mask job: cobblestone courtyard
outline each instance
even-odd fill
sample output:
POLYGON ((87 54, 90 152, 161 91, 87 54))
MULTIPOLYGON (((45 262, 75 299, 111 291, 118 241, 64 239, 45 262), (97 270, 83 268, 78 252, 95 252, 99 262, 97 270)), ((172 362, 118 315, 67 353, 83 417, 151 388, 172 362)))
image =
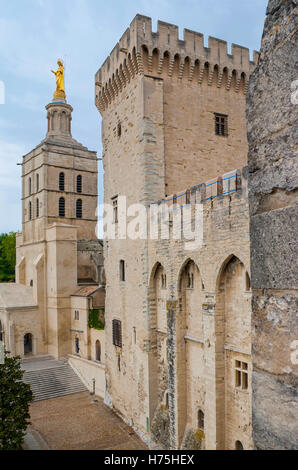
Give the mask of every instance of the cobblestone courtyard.
POLYGON ((28 429, 29 433, 39 444, 41 449, 60 450, 146 450, 147 448, 130 427, 123 423, 120 418, 107 408, 104 404, 102 398, 91 396, 88 392, 84 392, 58 398, 35 402, 31 404, 30 410, 31 420, 31 425, 28 429))

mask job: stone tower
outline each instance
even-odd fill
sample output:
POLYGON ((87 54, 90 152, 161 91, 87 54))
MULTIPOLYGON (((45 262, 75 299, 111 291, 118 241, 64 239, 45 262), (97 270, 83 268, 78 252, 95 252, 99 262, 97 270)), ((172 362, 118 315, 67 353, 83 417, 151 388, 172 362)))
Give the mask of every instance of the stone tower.
POLYGON ((42 338, 38 343, 44 345, 43 352, 59 357, 63 356, 71 351, 70 340, 70 294, 77 288, 78 280, 83 278, 97 282, 97 271, 90 261, 90 253, 86 256, 80 244, 87 245, 96 251, 98 241, 96 236, 97 178, 97 159, 96 152, 91 151, 72 138, 71 131, 72 107, 62 98, 56 98, 46 106, 48 127, 45 139, 22 159, 22 231, 17 238, 16 282, 32 286, 40 309, 42 338))
POLYGON ((297 239, 297 107, 297 91, 296 58, 297 44, 296 1, 286 0, 270 0, 268 4, 259 63, 250 81, 247 100, 249 184, 251 264, 253 299, 252 333, 253 369, 253 429, 255 446, 259 449, 297 449, 298 444, 297 357, 298 344, 297 313, 297 251, 294 244, 297 239))
MULTIPOLYGON (((177 26, 159 21, 157 32, 152 32, 151 18, 137 15, 96 74, 95 79, 95 103, 102 116, 102 127, 105 203, 113 206, 115 228, 120 218, 126 215, 120 205, 120 196, 126 196, 127 207, 135 203, 150 204, 199 184, 246 165, 247 151, 245 112, 245 95, 250 75, 255 66, 257 52, 252 63, 247 49, 234 44, 230 55, 225 41, 210 37, 207 49, 202 34, 184 29, 184 40, 179 40, 177 26)), ((105 242, 106 300, 105 320, 106 344, 106 403, 112 406, 148 440, 156 407, 157 389, 162 380, 167 381, 166 375, 160 380, 153 365, 156 353, 150 337, 152 331, 151 320, 154 305, 150 276, 152 265, 149 240, 126 238, 126 234, 120 234, 117 240, 110 239, 105 242)), ((180 446, 184 424, 178 423, 177 405, 170 393, 170 406, 172 411, 171 447, 180 446)), ((221 446, 214 430, 210 449, 221 446)), ((164 291, 163 304, 173 299, 174 287, 171 293, 164 291)), ((158 257, 166 246, 161 245, 158 257)), ((166 274, 169 280, 173 270, 166 274)), ((128 215, 134 215, 130 209, 128 215)))

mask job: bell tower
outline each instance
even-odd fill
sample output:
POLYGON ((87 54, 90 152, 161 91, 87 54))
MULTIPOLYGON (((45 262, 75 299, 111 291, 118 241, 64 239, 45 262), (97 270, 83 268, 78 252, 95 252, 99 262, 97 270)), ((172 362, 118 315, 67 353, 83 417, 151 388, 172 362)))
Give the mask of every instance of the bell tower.
POLYGON ((96 216, 97 198, 97 157, 96 152, 90 151, 72 137, 71 131, 72 113, 73 109, 71 105, 67 103, 65 98, 54 98, 46 107, 48 124, 46 137, 42 142, 24 157, 22 167, 23 233, 24 242, 35 242, 44 240, 47 227, 56 222, 77 226, 77 240, 93 240, 97 239, 95 231, 97 220, 96 216))
POLYGON ((52 100, 46 107, 48 124, 46 136, 36 147, 23 157, 22 166, 22 233, 17 235, 16 248, 16 282, 33 287, 33 292, 39 307, 42 337, 41 342, 44 346, 44 351, 56 357, 62 357, 71 352, 71 314, 70 295, 76 291, 81 280, 96 283, 99 278, 93 272, 97 268, 92 265, 92 259, 96 256, 99 245, 96 234, 97 182, 97 155, 95 151, 91 151, 73 138, 71 131, 72 114, 73 108, 66 100, 63 77, 58 79, 58 70, 56 73, 57 89, 52 100))

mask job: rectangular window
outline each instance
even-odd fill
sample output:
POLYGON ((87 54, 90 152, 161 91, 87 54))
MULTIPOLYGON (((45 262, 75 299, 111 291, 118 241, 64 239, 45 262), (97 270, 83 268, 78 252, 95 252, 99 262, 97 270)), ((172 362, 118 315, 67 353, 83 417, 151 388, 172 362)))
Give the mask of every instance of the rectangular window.
POLYGON ((244 390, 248 389, 248 365, 247 363, 236 360, 235 363, 235 386, 240 389, 244 390))
POLYGON ((118 223, 118 196, 117 196, 113 198, 112 197, 113 213, 113 223, 118 223))
POLYGON ((75 320, 79 320, 79 311, 75 310, 75 320))
POLYGON ((120 260, 120 279, 121 281, 125 281, 126 280, 125 273, 125 262, 124 260, 120 260))
POLYGON ((219 136, 228 136, 228 116, 226 115, 221 114, 217 113, 214 113, 215 117, 215 134, 219 136))
POLYGON ((112 322, 112 331, 113 343, 115 346, 122 347, 122 328, 121 321, 119 320, 114 319, 112 322))

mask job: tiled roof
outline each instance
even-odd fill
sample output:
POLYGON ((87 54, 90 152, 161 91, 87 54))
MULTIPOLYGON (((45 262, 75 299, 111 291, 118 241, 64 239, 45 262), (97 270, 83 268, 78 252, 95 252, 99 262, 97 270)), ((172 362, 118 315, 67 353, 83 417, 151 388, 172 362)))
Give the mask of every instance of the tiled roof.
POLYGON ((102 285, 92 285, 90 286, 83 286, 81 287, 70 296, 88 297, 97 291, 99 289, 103 287, 102 285))

